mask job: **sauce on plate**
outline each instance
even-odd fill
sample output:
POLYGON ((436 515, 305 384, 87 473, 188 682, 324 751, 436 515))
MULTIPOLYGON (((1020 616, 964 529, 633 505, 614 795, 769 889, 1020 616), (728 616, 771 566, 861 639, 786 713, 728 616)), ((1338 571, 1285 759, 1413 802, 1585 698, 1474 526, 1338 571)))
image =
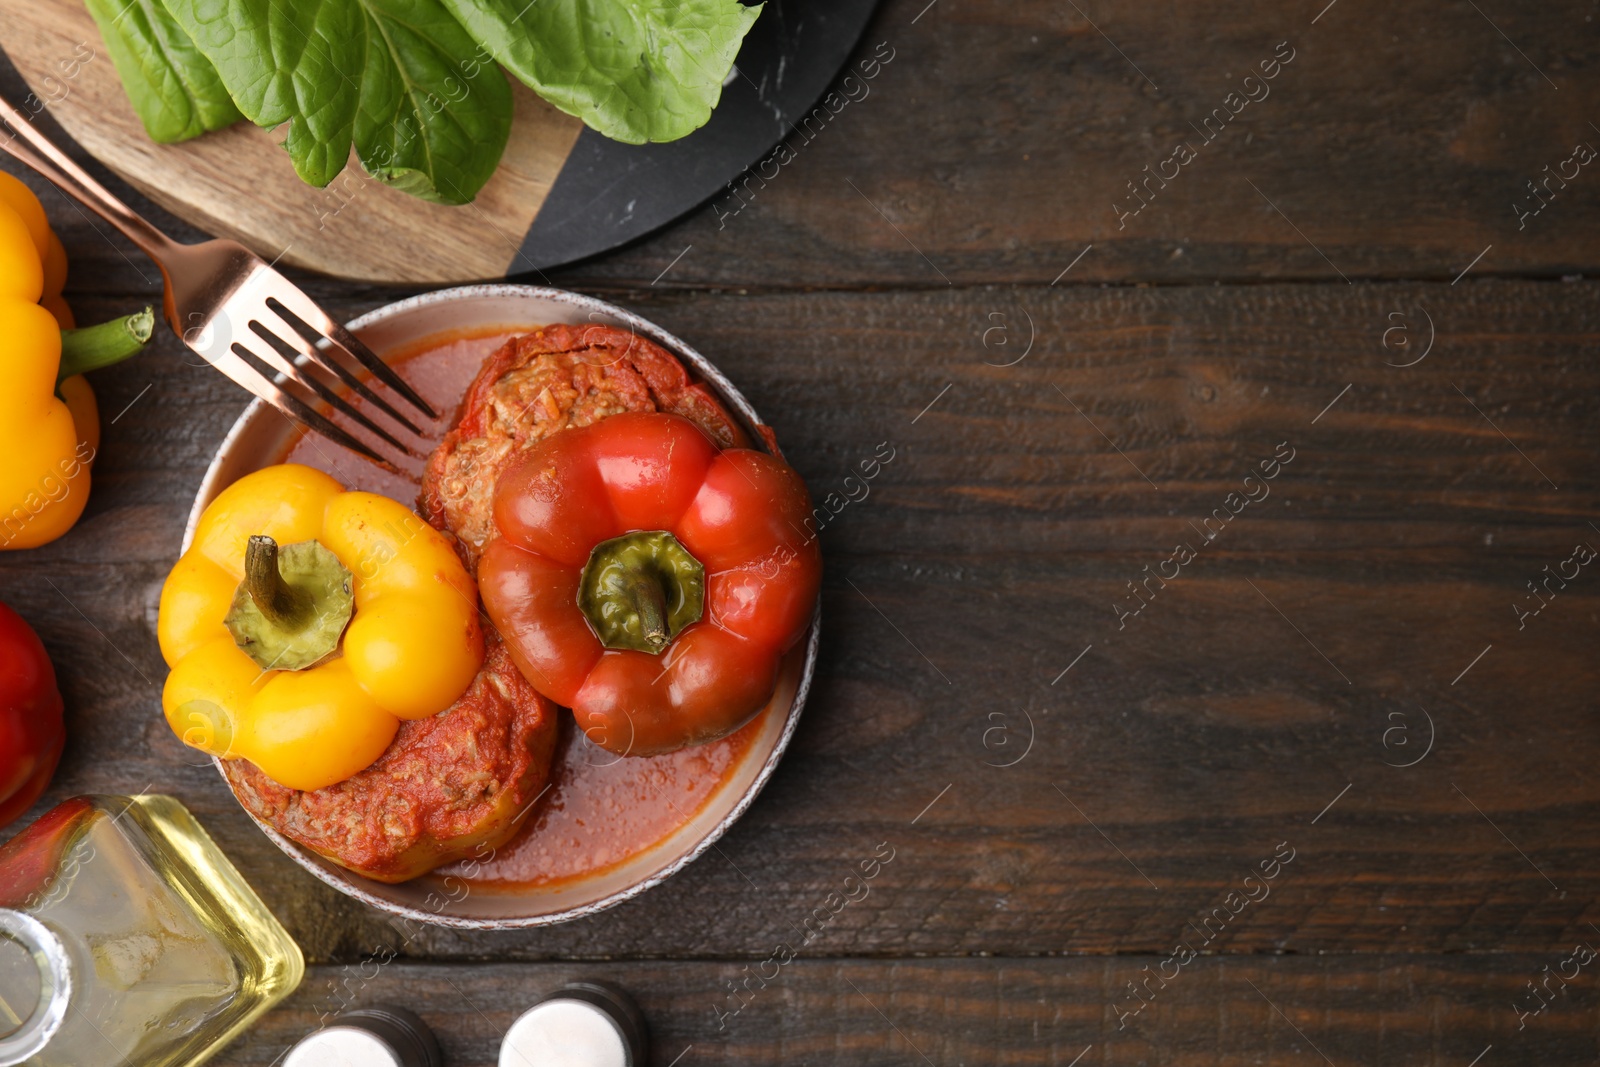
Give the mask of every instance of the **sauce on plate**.
MULTIPOLYGON (((439 868, 434 875, 459 877, 486 891, 555 886, 605 872, 660 843, 697 815, 738 768, 771 709, 726 739, 662 756, 619 758, 586 740, 565 710, 549 787, 516 836, 486 857, 439 868)), ((440 413, 440 420, 420 427, 427 433, 427 450, 446 433, 455 420, 458 403, 486 358, 507 340, 533 327, 436 334, 390 358, 417 392, 440 413)), ((386 471, 314 435, 303 433, 295 440, 284 459, 328 472, 348 488, 380 493, 414 507, 424 460, 407 461, 403 476, 386 471)), ((357 396, 346 396, 358 410, 387 428, 393 428, 387 417, 357 396)))

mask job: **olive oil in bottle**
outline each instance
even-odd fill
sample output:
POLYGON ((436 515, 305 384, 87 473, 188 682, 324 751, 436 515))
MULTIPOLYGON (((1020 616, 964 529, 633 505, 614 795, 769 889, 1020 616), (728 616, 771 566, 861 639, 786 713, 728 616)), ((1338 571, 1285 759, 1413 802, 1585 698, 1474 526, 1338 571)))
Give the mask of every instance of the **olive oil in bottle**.
POLYGON ((25 1063, 31 1067, 192 1067, 202 1062, 299 985, 304 964, 298 947, 188 811, 170 796, 146 795, 137 797, 87 796, 65 801, 0 849, 0 1067, 25 1063))

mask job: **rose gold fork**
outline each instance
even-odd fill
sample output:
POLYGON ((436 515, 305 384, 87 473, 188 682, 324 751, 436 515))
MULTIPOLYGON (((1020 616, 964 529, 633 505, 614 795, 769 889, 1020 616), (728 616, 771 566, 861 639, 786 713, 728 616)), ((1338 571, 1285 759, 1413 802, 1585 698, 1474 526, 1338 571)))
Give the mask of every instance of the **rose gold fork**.
POLYGON ((216 239, 188 246, 173 241, 113 195, 49 141, 9 102, 0 96, 0 119, 16 134, 0 147, 114 225, 158 265, 165 283, 164 311, 169 325, 192 350, 239 385, 276 408, 287 417, 390 470, 398 470, 393 458, 352 435, 316 408, 317 398, 402 454, 418 458, 417 451, 361 412, 313 373, 312 367, 334 377, 420 440, 424 432, 367 384, 348 364, 352 361, 429 419, 438 418, 435 412, 396 372, 271 265, 235 241, 216 239), (243 342, 257 340, 254 349, 243 342))

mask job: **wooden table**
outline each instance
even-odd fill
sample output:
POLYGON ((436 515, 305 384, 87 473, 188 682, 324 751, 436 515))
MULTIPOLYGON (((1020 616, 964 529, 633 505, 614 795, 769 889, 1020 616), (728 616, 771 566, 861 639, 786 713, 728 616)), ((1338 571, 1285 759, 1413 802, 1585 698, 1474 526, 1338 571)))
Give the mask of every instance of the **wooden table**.
MULTIPOLYGON (((995 0, 889 0, 860 50, 888 41, 893 63, 777 173, 633 248, 550 279, 636 309, 702 348, 748 392, 820 499, 886 441, 896 458, 825 530, 824 640, 818 683, 794 746, 760 801, 713 853, 632 904, 560 928, 499 935, 431 930, 412 939, 289 864, 251 825, 209 767, 191 765, 159 716, 155 602, 203 468, 245 398, 166 336, 143 358, 95 377, 107 431, 87 517, 57 544, 0 558, 0 594, 39 628, 62 673, 72 739, 47 802, 81 791, 167 790, 195 810, 298 939, 313 966, 301 991, 216 1062, 269 1065, 348 984, 356 1001, 411 1004, 437 1029, 453 1065, 493 1064, 502 1028, 540 993, 575 976, 613 979, 638 995, 663 1064, 1511 1064, 1592 1064, 1600 1050, 1600 967, 1551 981, 1578 944, 1600 946, 1600 715, 1600 573, 1589 567, 1536 601, 1528 589, 1600 536, 1600 283, 1600 173, 1588 166, 1535 201, 1525 185, 1599 140, 1593 5, 1300 3, 1016 4, 995 0), (739 1000, 728 993, 885 842, 894 860, 791 964, 739 1000), (1278 55, 1274 79, 1244 79, 1278 55)), ((52 194, 46 203, 74 258, 69 295, 86 321, 158 296, 152 267, 52 194)), ((349 316, 400 294, 311 279, 312 290, 349 316)))

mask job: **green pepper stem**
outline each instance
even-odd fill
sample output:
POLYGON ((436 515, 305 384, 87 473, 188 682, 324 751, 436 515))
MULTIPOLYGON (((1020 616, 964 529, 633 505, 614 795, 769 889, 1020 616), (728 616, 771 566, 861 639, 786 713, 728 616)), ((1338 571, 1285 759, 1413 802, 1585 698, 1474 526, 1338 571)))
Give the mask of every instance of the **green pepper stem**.
POLYGON ((291 587, 282 577, 278 563, 278 545, 272 537, 252 534, 248 541, 245 558, 245 585, 252 599, 265 618, 280 630, 294 632, 301 630, 311 621, 314 605, 310 596, 291 587))
POLYGON ((142 311, 93 326, 61 331, 62 347, 58 381, 75 375, 113 365, 138 353, 152 336, 154 323, 153 309, 147 306, 142 311))
POLYGON ((604 647, 660 655, 683 629, 701 619, 704 607, 704 568, 668 530, 638 530, 602 542, 594 546, 579 579, 578 606, 604 647))
POLYGON ((641 637, 653 653, 659 654, 671 640, 668 624, 665 591, 659 578, 645 566, 635 565, 627 568, 622 592, 637 613, 641 627, 641 637))

